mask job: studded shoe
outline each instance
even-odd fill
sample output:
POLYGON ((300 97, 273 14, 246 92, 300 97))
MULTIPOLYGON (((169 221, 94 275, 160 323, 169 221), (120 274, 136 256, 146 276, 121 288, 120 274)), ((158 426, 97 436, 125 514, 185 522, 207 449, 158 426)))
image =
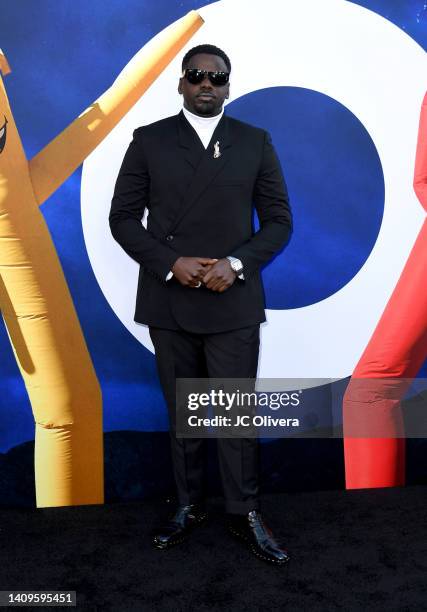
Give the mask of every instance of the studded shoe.
POLYGON ((256 509, 245 515, 229 515, 228 529, 235 536, 243 540, 249 547, 252 553, 264 561, 278 565, 285 565, 290 559, 288 552, 280 545, 276 541, 271 531, 265 524, 260 513, 256 509))
POLYGON ((207 520, 207 513, 199 506, 194 503, 189 505, 180 505, 171 519, 153 533, 153 544, 156 549, 166 549, 171 547, 184 541, 195 527, 207 520))

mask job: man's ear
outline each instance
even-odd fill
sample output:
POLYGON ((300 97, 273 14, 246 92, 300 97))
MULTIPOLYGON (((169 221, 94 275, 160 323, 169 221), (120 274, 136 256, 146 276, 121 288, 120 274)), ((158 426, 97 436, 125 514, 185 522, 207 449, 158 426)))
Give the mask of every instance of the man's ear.
POLYGON ((182 78, 179 79, 178 88, 178 93, 182 95, 182 78))

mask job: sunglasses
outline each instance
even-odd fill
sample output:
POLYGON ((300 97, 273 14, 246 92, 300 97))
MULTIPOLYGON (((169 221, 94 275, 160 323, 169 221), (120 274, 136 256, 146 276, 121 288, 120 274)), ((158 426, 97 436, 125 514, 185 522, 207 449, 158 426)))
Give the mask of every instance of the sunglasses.
POLYGON ((183 77, 190 83, 194 85, 201 84, 207 75, 212 85, 219 86, 223 86, 227 84, 229 80, 229 73, 220 71, 209 71, 201 70, 194 68, 187 68, 184 72, 183 77))

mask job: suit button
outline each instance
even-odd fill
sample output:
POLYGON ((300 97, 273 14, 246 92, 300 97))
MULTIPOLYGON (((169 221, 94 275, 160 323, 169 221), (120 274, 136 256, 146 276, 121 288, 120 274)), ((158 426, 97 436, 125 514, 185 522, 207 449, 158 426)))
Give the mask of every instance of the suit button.
POLYGON ((172 241, 174 238, 174 236, 172 235, 168 235, 166 238, 167 241, 172 241))

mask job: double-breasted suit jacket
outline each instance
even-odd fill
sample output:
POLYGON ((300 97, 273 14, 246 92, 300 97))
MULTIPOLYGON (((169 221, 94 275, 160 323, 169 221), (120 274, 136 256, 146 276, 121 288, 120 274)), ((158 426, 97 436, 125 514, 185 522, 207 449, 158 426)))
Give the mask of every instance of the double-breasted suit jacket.
POLYGON ((279 161, 266 131, 223 115, 216 128, 206 150, 182 111, 178 114, 135 130, 117 179, 109 219, 113 236, 128 254, 140 264, 135 314, 134 321, 168 329, 183 329, 196 333, 213 333, 236 329, 265 321, 263 289, 260 270, 286 243, 290 235, 292 224, 287 192, 279 161), (231 287, 222 293, 214 292, 202 286, 198 289, 182 286, 174 277, 166 282, 167 276, 179 256, 196 256, 214 258, 233 256, 241 260, 244 267, 244 280, 237 279, 231 287), (255 205, 259 220, 259 230, 254 232, 253 211, 255 205), (141 222, 146 207, 149 211, 146 229, 141 222))

